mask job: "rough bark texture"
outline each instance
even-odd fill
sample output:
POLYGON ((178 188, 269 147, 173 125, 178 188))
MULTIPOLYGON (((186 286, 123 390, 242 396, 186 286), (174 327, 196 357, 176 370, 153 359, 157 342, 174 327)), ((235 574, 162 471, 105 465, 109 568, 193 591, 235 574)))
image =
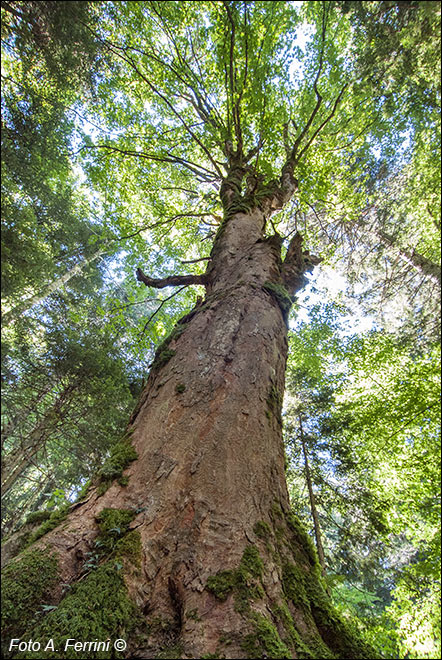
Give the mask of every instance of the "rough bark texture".
MULTIPOLYGON (((45 616, 47 631, 63 610, 63 604, 111 570, 109 558, 124 556, 120 546, 131 534, 136 536, 137 557, 121 558, 126 589, 138 613, 135 629, 122 626, 129 636, 130 658, 272 657, 346 658, 372 657, 333 612, 321 585, 320 568, 310 541, 291 513, 284 473, 284 454, 281 427, 281 411, 287 350, 287 315, 294 289, 302 287, 304 271, 312 267, 313 260, 301 250, 301 239, 295 237, 282 264, 280 237, 264 238, 265 212, 277 197, 268 194, 261 205, 234 207, 233 178, 221 192, 227 213, 217 235, 206 275, 206 299, 177 324, 170 338, 159 348, 145 389, 130 422, 130 438, 138 456, 117 480, 111 481, 114 473, 104 466, 99 480, 83 501, 73 507, 63 524, 42 537, 29 549, 51 547, 58 556, 58 578, 54 581, 50 570, 51 603, 63 598, 61 583, 73 583, 84 571, 98 535, 98 569, 89 572, 72 595, 61 600, 59 609, 45 616), (121 521, 111 529, 105 523, 115 515, 121 521), (109 535, 115 533, 119 542, 109 545, 109 535)), ((44 638, 42 624, 33 631, 33 639, 44 638)), ((125 637, 112 626, 105 632, 111 637, 125 637)), ((39 566, 40 558, 34 549, 33 561, 39 566)), ((65 636, 76 637, 70 629, 65 636)))

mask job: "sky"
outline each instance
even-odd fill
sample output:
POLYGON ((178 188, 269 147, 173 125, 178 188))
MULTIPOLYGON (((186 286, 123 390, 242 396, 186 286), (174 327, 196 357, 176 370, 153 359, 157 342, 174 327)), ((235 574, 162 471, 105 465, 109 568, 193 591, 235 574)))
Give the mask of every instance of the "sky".
MULTIPOLYGON (((297 326, 310 322, 309 311, 316 305, 324 304, 326 302, 339 301, 340 298, 344 300, 346 290, 349 289, 349 283, 346 277, 335 268, 329 265, 321 264, 314 269, 313 274, 307 275, 310 283, 296 296, 296 303, 298 307, 295 318, 290 322, 290 329, 296 332, 297 326)), ((351 311, 345 316, 341 317, 342 323, 346 328, 342 335, 352 335, 367 332, 371 330, 375 327, 375 318, 365 315, 361 310, 357 310, 351 311)))

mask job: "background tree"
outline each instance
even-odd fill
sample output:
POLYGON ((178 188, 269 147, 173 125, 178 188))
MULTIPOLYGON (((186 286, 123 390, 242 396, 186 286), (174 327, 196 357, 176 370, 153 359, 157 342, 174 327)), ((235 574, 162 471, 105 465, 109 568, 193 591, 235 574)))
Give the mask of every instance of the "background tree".
POLYGON ((315 503, 323 535, 326 568, 333 593, 342 607, 364 614, 364 621, 370 626, 367 632, 385 651, 418 657, 438 656, 440 634, 438 610, 439 578, 439 501, 437 495, 440 476, 440 462, 438 453, 440 421, 438 374, 440 361, 438 344, 421 354, 414 343, 397 343, 393 335, 372 331, 365 336, 348 336, 343 315, 346 309, 335 305, 312 310, 309 322, 300 325, 292 339, 288 373, 289 390, 286 429, 290 463, 289 480, 293 485, 292 500, 308 524, 312 525, 304 494, 305 480, 297 465, 304 465, 298 417, 290 412, 292 408, 304 410, 303 437, 309 449, 310 478, 314 485, 315 503), (417 602, 422 604, 426 616, 415 618, 411 613, 417 602), (394 636, 394 617, 400 613, 401 635, 394 636))

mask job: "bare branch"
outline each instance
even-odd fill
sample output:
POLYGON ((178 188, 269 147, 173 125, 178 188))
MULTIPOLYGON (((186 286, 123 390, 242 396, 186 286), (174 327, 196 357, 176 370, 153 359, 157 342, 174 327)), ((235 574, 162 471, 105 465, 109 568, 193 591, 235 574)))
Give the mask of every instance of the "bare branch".
POLYGON ((331 120, 335 113, 337 108, 348 85, 346 83, 342 88, 334 102, 332 110, 327 117, 323 120, 299 154, 298 159, 299 159, 303 156, 319 133, 320 133, 327 123, 331 120))
POLYGON ((136 274, 137 281, 143 282, 146 286, 156 288, 164 288, 170 286, 205 285, 207 280, 206 275, 185 275, 171 276, 163 278, 151 278, 145 275, 141 269, 137 267, 136 274))
POLYGON ((191 260, 183 260, 182 259, 181 264, 198 263, 197 262, 205 261, 209 261, 213 258, 209 257, 204 257, 200 258, 191 260))
POLYGON ((156 315, 161 309, 164 305, 167 302, 178 294, 186 288, 185 286, 184 286, 179 289, 175 291, 169 296, 163 300, 161 302, 157 309, 150 315, 145 324, 143 328, 140 332, 138 336, 142 336, 146 330, 149 324, 156 315))
POLYGON ((301 288, 306 283, 305 273, 313 270, 314 266, 321 262, 321 258, 309 254, 309 252, 302 250, 303 237, 298 231, 290 242, 283 265, 282 272, 283 281, 290 294, 292 295, 301 288))

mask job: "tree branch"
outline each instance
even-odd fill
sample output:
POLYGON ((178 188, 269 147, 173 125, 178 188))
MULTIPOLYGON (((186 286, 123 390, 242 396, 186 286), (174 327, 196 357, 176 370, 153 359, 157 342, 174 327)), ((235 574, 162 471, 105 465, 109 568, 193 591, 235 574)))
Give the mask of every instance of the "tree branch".
POLYGON ((213 258, 209 257, 203 257, 201 258, 189 260, 185 260, 181 261, 181 264, 196 263, 202 261, 209 261, 213 258))
POLYGON ((132 156, 143 159, 156 161, 157 162, 166 162, 182 166, 190 171, 201 180, 207 182, 213 182, 217 177, 212 171, 185 159, 174 155, 169 152, 167 155, 162 155, 150 154, 145 152, 127 149, 122 149, 113 145, 107 144, 99 144, 97 145, 83 145, 80 150, 87 149, 105 149, 120 153, 126 156, 132 156))
POLYGON ((243 144, 240 114, 240 107, 242 91, 238 94, 236 72, 234 51, 236 34, 234 19, 229 4, 228 0, 223 0, 223 5, 226 11, 229 21, 231 29, 230 34, 229 59, 229 74, 232 112, 232 116, 237 146, 237 152, 242 154, 243 144), (235 101, 235 96, 237 97, 235 101))
POLYGON ((162 93, 140 69, 130 56, 124 55, 117 51, 122 50, 117 46, 108 42, 106 42, 107 47, 128 64, 136 73, 148 86, 167 106, 178 119, 196 143, 206 155, 214 167, 216 174, 222 179, 222 173, 206 146, 204 144, 193 131, 181 114, 163 92, 162 93))
POLYGON ((151 278, 145 275, 141 269, 137 267, 136 274, 137 281, 143 282, 146 286, 156 288, 164 288, 170 286, 206 285, 206 275, 185 275, 171 276, 163 278, 151 278))
POLYGON ((290 242, 282 269, 282 278, 284 283, 291 296, 302 288, 306 282, 305 273, 313 270, 314 266, 320 263, 322 259, 316 256, 312 255, 307 251, 302 250, 303 237, 298 231, 290 242))
POLYGON ((176 296, 179 293, 186 287, 184 286, 179 289, 175 291, 169 296, 160 302, 160 304, 156 310, 149 316, 143 328, 138 334, 139 337, 143 337, 142 336, 146 330, 149 324, 152 320, 158 313, 165 304, 167 302, 172 298, 176 296))
POLYGON ((331 112, 329 114, 322 122, 318 127, 299 154, 298 161, 308 149, 316 137, 322 130, 329 121, 331 120, 335 113, 341 99, 348 85, 346 83, 342 88, 334 102, 331 112))

